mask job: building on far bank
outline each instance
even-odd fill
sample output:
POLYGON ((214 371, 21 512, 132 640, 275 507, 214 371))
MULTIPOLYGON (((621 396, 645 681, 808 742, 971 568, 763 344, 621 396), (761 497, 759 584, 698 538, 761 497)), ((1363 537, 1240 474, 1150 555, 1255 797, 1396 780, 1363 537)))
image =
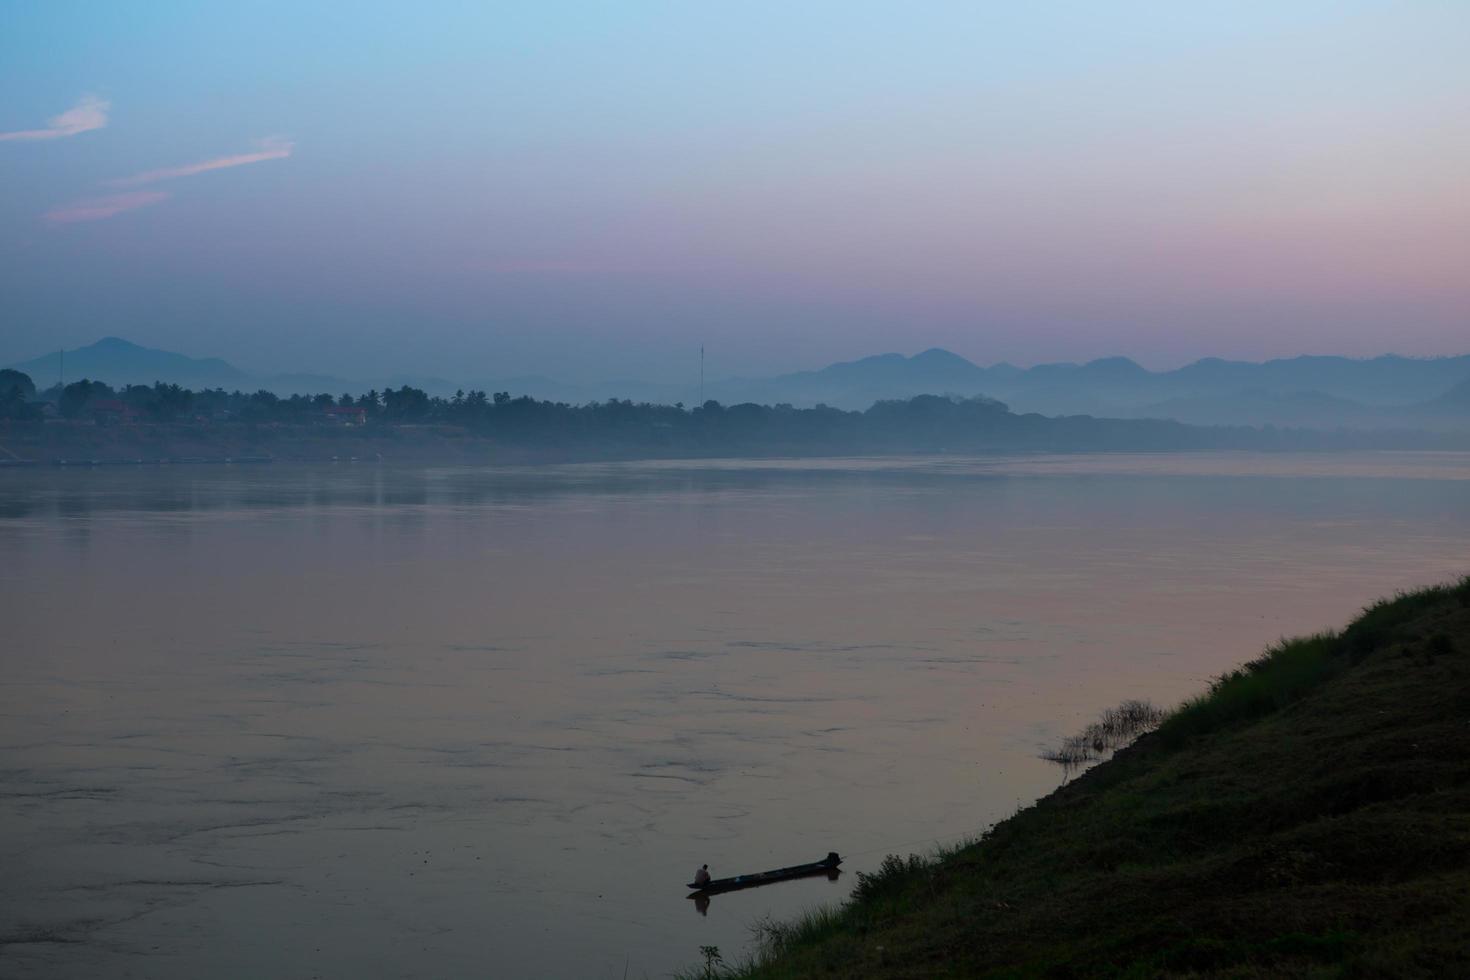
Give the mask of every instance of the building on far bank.
POLYGON ((367 422, 365 407, 349 406, 332 406, 324 409, 324 418, 330 423, 346 425, 363 425, 367 422))

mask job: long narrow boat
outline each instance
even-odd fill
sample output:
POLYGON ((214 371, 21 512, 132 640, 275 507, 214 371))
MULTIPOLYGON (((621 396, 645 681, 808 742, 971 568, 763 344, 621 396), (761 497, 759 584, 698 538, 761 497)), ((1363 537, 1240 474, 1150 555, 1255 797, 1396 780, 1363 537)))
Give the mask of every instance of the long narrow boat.
POLYGON ((694 895, 708 895, 744 889, 784 881, 819 875, 837 876, 841 859, 836 852, 831 852, 819 862, 787 867, 758 873, 720 879, 714 879, 702 886, 692 882, 687 886, 694 890, 694 895))

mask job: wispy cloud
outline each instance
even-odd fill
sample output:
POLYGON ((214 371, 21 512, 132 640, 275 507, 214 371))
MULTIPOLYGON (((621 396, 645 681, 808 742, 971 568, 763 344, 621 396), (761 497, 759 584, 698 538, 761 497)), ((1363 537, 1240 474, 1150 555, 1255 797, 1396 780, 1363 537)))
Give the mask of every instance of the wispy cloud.
POLYGON ((206 172, 288 157, 292 154, 295 145, 292 141, 279 137, 271 137, 257 141, 258 149, 253 152, 214 158, 196 163, 147 171, 127 177, 108 181, 108 185, 120 187, 136 186, 200 174, 206 172))
POLYGON ((95 96, 88 95, 82 97, 75 106, 49 120, 46 128, 6 132, 0 133, 0 141, 37 141, 72 136, 85 132, 102 128, 108 123, 107 113, 111 103, 95 96))
POLYGON ((135 191, 74 201, 54 208, 43 216, 46 221, 54 223, 71 223, 106 219, 123 212, 134 210, 161 202, 171 196, 167 192, 155 191, 135 191))
POLYGON ((507 257, 490 259, 473 259, 460 264, 459 268, 475 272, 486 272, 498 274, 573 275, 663 274, 672 272, 717 271, 721 269, 720 265, 704 262, 688 262, 599 257, 550 258, 531 257, 507 257))
MULTIPOLYGON (((252 152, 214 158, 187 165, 150 170, 127 177, 104 181, 105 185, 113 187, 134 187, 269 160, 290 157, 295 143, 280 137, 271 137, 257 141, 257 149, 252 152)), ((169 198, 170 193, 159 191, 126 191, 113 194, 79 200, 57 206, 43 215, 43 219, 54 224, 72 223, 107 219, 121 213, 153 205, 169 198)))

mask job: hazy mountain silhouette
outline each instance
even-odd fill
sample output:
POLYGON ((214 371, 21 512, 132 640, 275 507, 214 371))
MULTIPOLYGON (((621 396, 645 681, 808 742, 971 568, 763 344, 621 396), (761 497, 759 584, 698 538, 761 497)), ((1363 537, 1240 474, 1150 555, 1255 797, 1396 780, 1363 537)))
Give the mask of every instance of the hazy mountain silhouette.
POLYGON ((1390 355, 1363 360, 1338 357, 1306 356, 1259 363, 1205 359, 1172 371, 1153 372, 1122 356, 1082 363, 1053 363, 1022 369, 1006 364, 983 368, 947 351, 932 350, 908 359, 896 353, 760 381, 729 382, 711 386, 712 396, 728 401, 788 402, 799 406, 823 402, 838 407, 859 408, 881 398, 902 398, 924 393, 982 394, 1003 400, 1016 411, 1057 415, 1080 414, 1113 417, 1160 417, 1200 424, 1267 424, 1324 427, 1391 427, 1404 425, 1406 417, 1462 421, 1467 417, 1449 392, 1470 379, 1470 356, 1418 359, 1390 355))
POLYGON ((1145 406, 1137 414, 1146 417, 1167 418, 1194 424, 1232 424, 1301 426, 1313 428, 1335 428, 1341 426, 1356 428, 1381 428, 1401 425, 1403 420, 1397 417, 1392 409, 1377 408, 1317 391, 1277 392, 1258 387, 1224 394, 1190 395, 1168 399, 1145 406))
POLYGON ((1427 414, 1447 414, 1470 418, 1470 378, 1468 378, 1438 397, 1414 406, 1416 411, 1427 414))
POLYGON ((334 392, 365 387, 397 387, 407 384, 441 393, 455 389, 452 383, 443 379, 404 375, 362 380, 312 373, 253 375, 219 358, 195 358, 173 352, 148 348, 117 337, 106 337, 88 346, 50 354, 8 366, 27 373, 42 390, 56 383, 64 368, 65 381, 72 382, 84 378, 103 381, 116 387, 132 384, 151 384, 158 381, 199 389, 225 388, 230 390, 264 388, 280 394, 334 392))
POLYGON ((733 379, 708 385, 707 397, 731 403, 749 401, 770 404, 787 402, 802 407, 823 403, 842 408, 864 408, 879 400, 910 397, 920 394, 986 394, 992 377, 1005 375, 1008 364, 988 370, 946 350, 934 348, 910 357, 895 353, 871 356, 854 361, 837 363, 815 371, 798 372, 767 379, 733 379))
POLYGON ((118 337, 106 337, 89 346, 61 353, 54 352, 10 367, 30 375, 40 389, 55 384, 64 369, 65 380, 69 382, 85 378, 104 381, 110 384, 149 383, 159 380, 196 387, 229 387, 244 383, 248 377, 246 373, 218 358, 192 358, 181 354, 143 347, 118 337))
POLYGON ((912 357, 888 354, 762 380, 732 380, 708 386, 709 396, 728 402, 749 401, 860 408, 880 399, 910 397, 923 393, 981 394, 1001 399, 1017 411, 1052 415, 1075 414, 1114 417, 1160 417, 1201 424, 1227 424, 1388 427, 1404 425, 1405 417, 1464 419, 1447 392, 1470 377, 1470 356, 1418 359, 1390 355, 1366 360, 1313 356, 1258 363, 1205 359, 1172 371, 1151 372, 1128 358, 1114 357, 1083 363, 1051 363, 1022 370, 1006 363, 984 368, 945 350, 934 349, 912 357), (1427 393, 1445 393, 1445 400, 1426 399, 1427 393))
MULTIPOLYGON (((680 385, 616 380, 574 386, 541 375, 504 378, 467 376, 453 381, 403 375, 366 379, 299 373, 255 377, 217 358, 199 359, 142 347, 112 336, 66 355, 67 379, 89 377, 113 384, 171 382, 193 387, 265 388, 283 395, 408 386, 443 395, 477 388, 576 404, 614 398, 668 404, 715 400, 727 405, 747 402, 863 409, 879 401, 933 394, 997 397, 1019 413, 1127 418, 1165 418, 1195 424, 1306 426, 1316 428, 1395 428, 1409 424, 1430 428, 1462 428, 1470 423, 1470 355, 1438 358, 1303 356, 1260 363, 1207 358, 1171 371, 1153 372, 1122 356, 1081 363, 1050 363, 1023 369, 1002 362, 985 368, 947 350, 932 348, 912 356, 889 353, 768 378, 738 378, 680 385)), ((44 388, 58 377, 56 353, 17 365, 44 388)))

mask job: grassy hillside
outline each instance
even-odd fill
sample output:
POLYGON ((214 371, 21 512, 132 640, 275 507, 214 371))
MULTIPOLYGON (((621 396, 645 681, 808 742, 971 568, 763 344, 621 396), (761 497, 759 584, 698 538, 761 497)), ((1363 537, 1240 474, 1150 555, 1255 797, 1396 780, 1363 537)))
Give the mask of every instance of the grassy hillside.
POLYGON ((1470 976, 1470 578, 1457 584, 1379 602, 1343 631, 1282 643, 1170 716, 1156 732, 993 829, 982 841, 935 858, 890 859, 877 875, 863 876, 848 905, 768 930, 761 961, 737 975, 766 978, 808 977, 1079 976, 1470 976))

